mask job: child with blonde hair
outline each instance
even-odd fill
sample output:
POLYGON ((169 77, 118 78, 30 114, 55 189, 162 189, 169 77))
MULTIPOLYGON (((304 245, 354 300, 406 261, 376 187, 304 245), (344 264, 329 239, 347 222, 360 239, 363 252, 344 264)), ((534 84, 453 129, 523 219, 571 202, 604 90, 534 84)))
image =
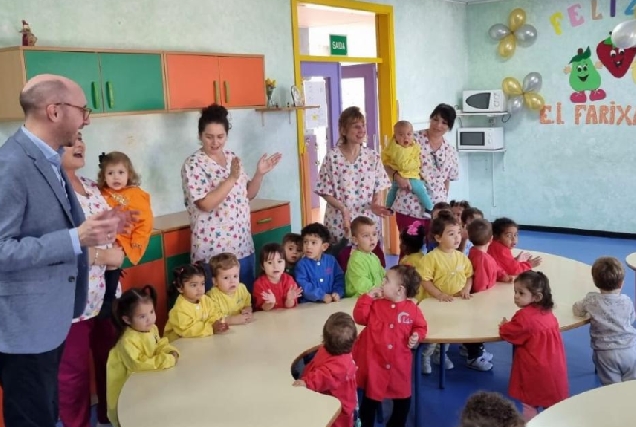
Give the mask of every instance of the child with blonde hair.
POLYGON ((421 153, 421 147, 413 137, 413 127, 411 123, 407 121, 398 121, 394 126, 394 134, 391 140, 382 152, 381 157, 384 164, 394 170, 392 184, 387 196, 386 206, 390 209, 395 201, 398 189, 398 185, 394 175, 398 174, 408 180, 410 188, 426 211, 430 212, 433 207, 432 202, 420 173, 422 163, 420 155, 421 153))
POLYGON ((584 299, 573 304, 573 311, 576 316, 583 317, 590 316, 590 337, 593 354, 593 359, 599 379, 603 385, 627 381, 636 379, 636 328, 632 325, 636 319, 633 301, 627 295, 621 294, 625 273, 622 263, 618 259, 611 257, 600 257, 594 263, 591 270, 593 281, 599 292, 589 292, 584 299))
POLYGON ((352 241, 355 247, 350 256, 345 274, 345 296, 349 297, 362 295, 381 284, 385 275, 385 271, 379 259, 373 251, 378 243, 378 230, 376 225, 370 217, 360 216, 352 220, 351 227, 352 241))
POLYGON ((146 371, 156 371, 171 368, 177 363, 179 356, 178 350, 169 344, 168 338, 161 338, 156 323, 155 305, 157 297, 155 289, 151 285, 147 285, 142 288, 133 288, 126 291, 114 302, 115 323, 119 333, 118 341, 109 354, 107 365, 107 411, 108 417, 113 427, 119 427, 118 413, 117 409, 119 396, 126 381, 132 373, 146 371))
POLYGON ((212 274, 214 286, 206 295, 212 299, 214 307, 213 319, 217 320, 221 320, 231 326, 249 323, 253 321, 252 298, 247 288, 244 284, 239 282, 239 271, 240 267, 238 259, 234 254, 228 253, 222 253, 212 257, 209 263, 212 274))

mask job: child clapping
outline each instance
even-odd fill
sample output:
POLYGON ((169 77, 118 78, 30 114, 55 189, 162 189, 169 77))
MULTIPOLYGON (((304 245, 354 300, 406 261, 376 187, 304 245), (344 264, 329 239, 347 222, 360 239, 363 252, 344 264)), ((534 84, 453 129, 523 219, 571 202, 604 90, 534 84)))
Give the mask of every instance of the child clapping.
POLYGON ((281 245, 276 243, 271 243, 263 246, 260 256, 260 262, 262 270, 262 274, 258 277, 254 284, 255 309, 260 310, 268 311, 276 308, 291 308, 296 306, 299 298, 302 294, 302 290, 297 285, 293 277, 285 272, 285 251, 281 245))

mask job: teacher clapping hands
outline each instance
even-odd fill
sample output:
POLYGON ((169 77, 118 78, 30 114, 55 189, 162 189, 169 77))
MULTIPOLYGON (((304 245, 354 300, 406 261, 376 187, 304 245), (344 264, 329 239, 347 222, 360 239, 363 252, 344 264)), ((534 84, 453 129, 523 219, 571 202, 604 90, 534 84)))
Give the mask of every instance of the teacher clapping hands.
POLYGON ((240 280, 251 291, 254 280, 254 247, 251 231, 249 200, 255 198, 261 186, 264 175, 271 171, 279 162, 282 156, 279 152, 269 156, 265 154, 259 159, 256 172, 251 179, 245 172, 240 160, 233 151, 225 150, 229 129, 228 112, 225 107, 214 104, 202 110, 198 126, 199 138, 203 146, 185 160, 181 173, 186 206, 190 218, 191 236, 191 255, 192 263, 201 260, 208 262, 212 256, 225 252, 233 253, 239 258, 240 268, 240 280))

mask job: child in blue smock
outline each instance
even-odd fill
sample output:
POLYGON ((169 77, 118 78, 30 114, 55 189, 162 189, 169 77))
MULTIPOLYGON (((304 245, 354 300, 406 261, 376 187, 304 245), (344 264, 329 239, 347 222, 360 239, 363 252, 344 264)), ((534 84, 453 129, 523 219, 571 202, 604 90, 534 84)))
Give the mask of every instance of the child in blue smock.
POLYGON ((297 263, 295 269, 295 276, 297 284, 304 290, 301 302, 323 302, 327 303, 339 301, 344 295, 344 274, 335 257, 324 252, 329 248, 330 234, 328 230, 323 224, 315 223, 308 225, 301 230, 301 236, 303 240, 303 256, 297 263))

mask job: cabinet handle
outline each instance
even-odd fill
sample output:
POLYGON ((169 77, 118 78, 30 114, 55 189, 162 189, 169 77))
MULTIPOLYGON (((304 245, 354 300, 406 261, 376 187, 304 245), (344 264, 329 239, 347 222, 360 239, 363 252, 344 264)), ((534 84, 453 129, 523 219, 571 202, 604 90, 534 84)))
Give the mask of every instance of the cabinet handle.
POLYGON ((271 216, 270 218, 265 218, 257 221, 257 224, 263 224, 268 223, 272 221, 272 220, 271 216))
POLYGON ((97 110, 97 109, 101 108, 100 89, 96 83, 97 82, 91 82, 92 93, 93 103, 93 109, 97 110))
POLYGON ((220 103, 219 96, 219 92, 218 81, 214 80, 213 84, 214 88, 214 99, 216 104, 218 104, 220 103))
POLYGON ((226 104, 230 102, 230 92, 229 83, 226 81, 224 81, 225 95, 225 102, 226 104))
POLYGON ((113 86, 111 82, 107 81, 106 84, 108 103, 109 108, 114 108, 114 95, 113 86))

